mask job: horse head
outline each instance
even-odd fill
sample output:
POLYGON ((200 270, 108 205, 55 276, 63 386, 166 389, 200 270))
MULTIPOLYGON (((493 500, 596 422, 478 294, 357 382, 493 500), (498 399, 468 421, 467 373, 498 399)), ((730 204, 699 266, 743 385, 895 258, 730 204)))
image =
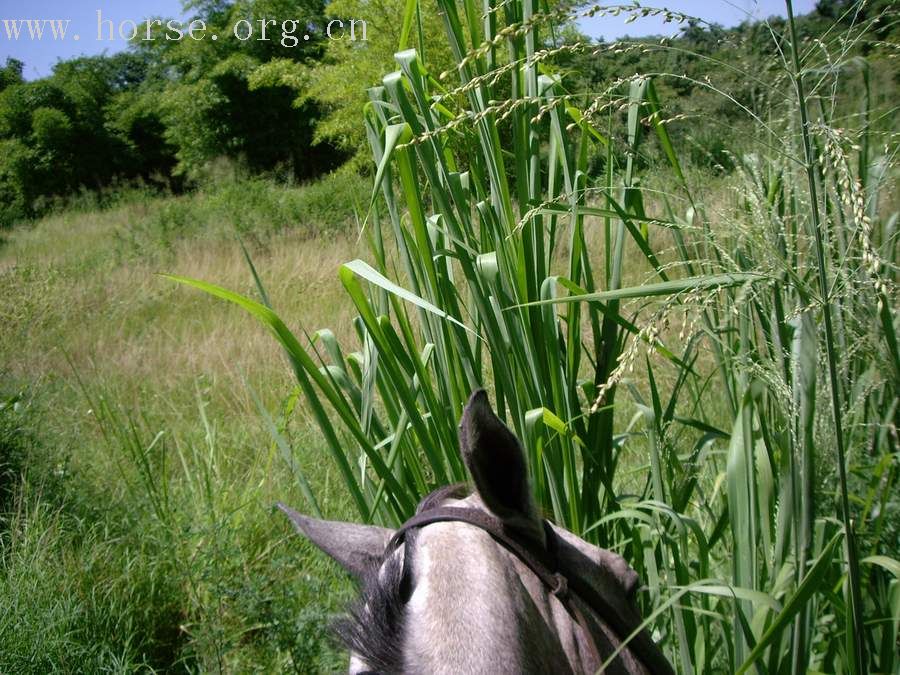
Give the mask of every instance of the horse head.
POLYGON ((621 556, 588 543, 567 530, 549 524, 541 518, 530 494, 525 456, 517 438, 495 415, 483 390, 472 394, 460 421, 460 449, 475 486, 470 495, 463 485, 443 487, 422 500, 415 517, 399 530, 309 518, 279 504, 301 532, 361 582, 360 597, 335 629, 351 652, 350 673, 594 673, 603 667, 607 673, 671 673, 671 667, 643 628, 634 600, 639 578, 621 556))

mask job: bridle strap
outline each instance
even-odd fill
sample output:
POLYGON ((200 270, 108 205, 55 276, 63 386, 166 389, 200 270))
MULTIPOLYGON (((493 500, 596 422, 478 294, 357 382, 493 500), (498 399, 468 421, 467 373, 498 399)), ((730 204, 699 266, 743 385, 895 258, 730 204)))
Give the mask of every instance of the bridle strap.
MULTIPOLYGON (((408 531, 438 522, 462 522, 476 527, 488 533, 494 540, 512 553, 529 568, 563 605, 584 632, 591 655, 598 665, 604 662, 593 637, 589 622, 573 598, 570 589, 623 639, 632 634, 639 622, 629 625, 599 592, 575 575, 567 574, 559 569, 558 537, 548 522, 543 520, 547 546, 532 538, 523 541, 521 533, 511 533, 501 520, 479 509, 455 507, 433 507, 412 517, 398 529, 387 545, 386 556, 402 544, 408 531)), ((670 665, 646 632, 642 630, 628 644, 628 648, 652 673, 666 674, 673 673, 670 665)))
MULTIPOLYGON (((561 584, 565 587, 565 579, 559 580, 556 571, 556 561, 550 550, 524 544, 510 534, 502 521, 479 509, 454 507, 435 507, 414 516, 398 529, 387 546, 387 551, 391 552, 401 544, 407 531, 440 522, 463 522, 474 526, 487 532, 498 542, 514 554, 534 572, 546 586, 552 589, 561 584)), ((548 526, 548 539, 555 536, 548 526)))

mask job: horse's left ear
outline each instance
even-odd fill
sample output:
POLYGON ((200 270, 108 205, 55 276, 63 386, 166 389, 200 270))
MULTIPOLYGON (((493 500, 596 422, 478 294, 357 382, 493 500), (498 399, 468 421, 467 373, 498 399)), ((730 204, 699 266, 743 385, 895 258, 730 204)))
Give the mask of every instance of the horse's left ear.
POLYGON ((359 579, 363 576, 366 570, 379 561, 395 531, 381 527, 334 521, 326 521, 305 516, 279 502, 278 507, 292 520, 298 531, 337 562, 347 571, 359 579))
POLYGON ((504 521, 530 526, 538 522, 529 487, 526 460, 518 439, 493 412, 485 390, 478 390, 472 394, 464 410, 460 424, 460 442, 463 459, 473 478, 477 492, 486 506, 504 521))

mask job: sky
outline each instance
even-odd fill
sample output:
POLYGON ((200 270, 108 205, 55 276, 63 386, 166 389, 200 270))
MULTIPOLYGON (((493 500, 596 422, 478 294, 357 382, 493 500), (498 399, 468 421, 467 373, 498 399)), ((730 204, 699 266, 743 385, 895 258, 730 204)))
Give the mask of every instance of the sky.
MULTIPOLYGON (((93 55, 121 51, 128 44, 117 35, 111 42, 104 31, 104 39, 98 40, 98 11, 103 22, 112 21, 115 27, 127 19, 138 24, 149 17, 165 17, 184 18, 180 0, 40 0, 0 0, 0 64, 10 56, 25 62, 25 77, 30 80, 49 75, 55 62, 84 54, 93 55), (30 38, 26 27, 18 40, 9 38, 4 20, 19 20, 23 19, 70 20, 65 39, 53 39, 48 31, 41 40, 30 38)), ((760 19, 785 13, 783 0, 647 0, 646 6, 662 6, 730 27, 748 18, 760 19)), ((676 24, 663 24, 662 19, 646 18, 626 24, 626 15, 616 17, 596 17, 579 21, 581 28, 586 34, 609 41, 628 35, 633 37, 658 34, 675 35, 680 27, 676 24)), ((794 10, 797 15, 812 11, 816 0, 794 0, 794 10)), ((612 0, 601 0, 599 4, 612 4, 612 0)))
MULTIPOLYGON (((727 27, 733 27, 748 19, 759 20, 777 15, 786 17, 785 0, 648 0, 640 3, 649 7, 664 7, 670 10, 701 18, 711 23, 717 23, 727 27)), ((630 24, 626 24, 627 14, 622 14, 618 17, 607 16, 584 19, 579 22, 581 29, 590 36, 610 41, 626 36, 636 37, 648 35, 676 35, 681 27, 676 23, 665 24, 662 17, 640 18, 630 24)), ((796 16, 813 11, 816 0, 793 0, 793 10, 796 16)), ((598 5, 629 4, 629 0, 593 0, 598 5)))

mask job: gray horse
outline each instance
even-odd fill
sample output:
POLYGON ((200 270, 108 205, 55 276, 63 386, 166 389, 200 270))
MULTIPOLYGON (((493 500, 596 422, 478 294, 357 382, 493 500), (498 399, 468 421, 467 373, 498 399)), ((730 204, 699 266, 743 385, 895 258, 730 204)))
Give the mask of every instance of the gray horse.
POLYGON ((494 414, 484 391, 476 391, 466 405, 459 428, 462 456, 474 480, 475 492, 467 496, 457 485, 438 490, 420 504, 417 517, 398 531, 378 527, 310 519, 280 504, 301 532, 360 581, 362 592, 350 615, 335 627, 351 653, 350 673, 444 673, 449 674, 596 673, 605 663, 606 673, 672 673, 672 669, 646 631, 637 631, 641 621, 634 602, 638 576, 619 555, 593 546, 568 531, 547 524, 538 515, 528 487, 526 462, 518 440, 494 414), (610 661, 610 657, 630 635, 629 643, 610 661))

